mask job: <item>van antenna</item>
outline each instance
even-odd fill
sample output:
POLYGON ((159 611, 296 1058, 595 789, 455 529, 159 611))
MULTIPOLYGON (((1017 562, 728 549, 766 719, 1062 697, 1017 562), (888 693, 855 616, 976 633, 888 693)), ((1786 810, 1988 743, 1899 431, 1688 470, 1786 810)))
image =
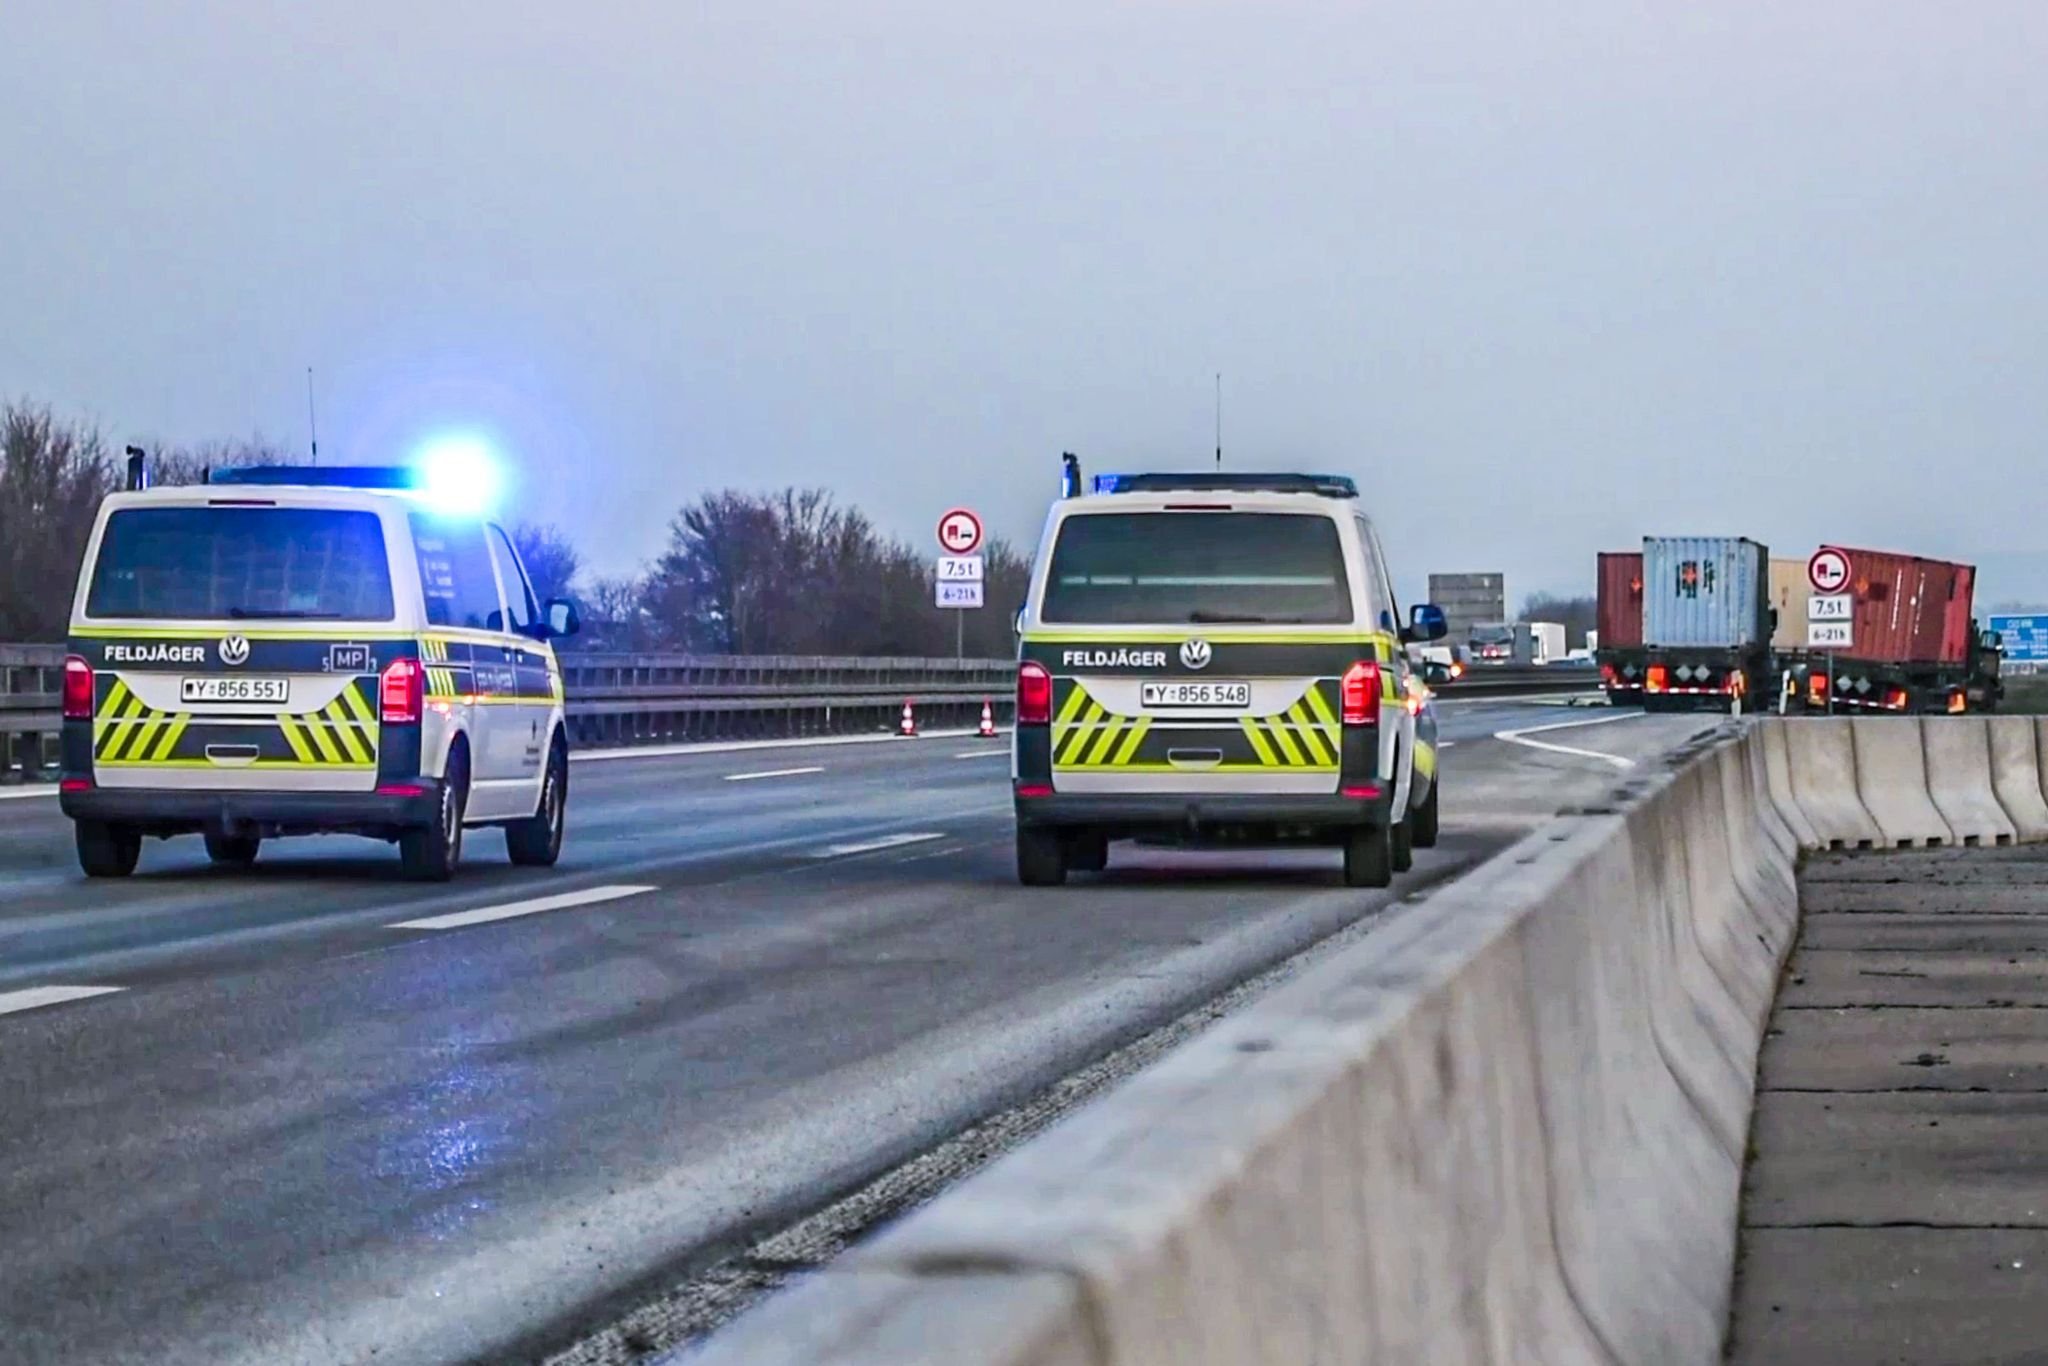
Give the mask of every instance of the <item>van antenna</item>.
POLYGON ((317 467, 318 461, 317 426, 314 399, 314 369, 309 365, 306 370, 310 452, 311 464, 317 467))
POLYGON ((1215 377, 1215 419, 1216 439, 1215 458, 1217 470, 1221 471, 1223 462, 1222 449, 1222 394, 1221 375, 1219 371, 1215 377))

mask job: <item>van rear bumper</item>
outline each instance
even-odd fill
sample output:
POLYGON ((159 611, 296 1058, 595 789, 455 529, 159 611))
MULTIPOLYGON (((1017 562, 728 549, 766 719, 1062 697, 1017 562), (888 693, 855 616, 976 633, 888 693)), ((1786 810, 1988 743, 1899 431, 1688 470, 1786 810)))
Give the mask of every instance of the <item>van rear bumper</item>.
POLYGON ((1086 827, 1136 832, 1163 831, 1195 832, 1258 828, 1290 828, 1339 829, 1390 824, 1392 792, 1385 784, 1373 783, 1373 797, 1348 797, 1337 793, 1306 795, 1211 794, 1084 794, 1016 795, 1015 808, 1018 823, 1031 826, 1086 827))
POLYGON ((60 808, 71 819, 113 822, 137 826, 147 833, 175 834, 207 830, 246 831, 267 834, 346 832, 380 835, 434 823, 441 788, 437 779, 421 777, 402 780, 403 792, 206 791, 135 788, 95 788, 60 792, 60 808))

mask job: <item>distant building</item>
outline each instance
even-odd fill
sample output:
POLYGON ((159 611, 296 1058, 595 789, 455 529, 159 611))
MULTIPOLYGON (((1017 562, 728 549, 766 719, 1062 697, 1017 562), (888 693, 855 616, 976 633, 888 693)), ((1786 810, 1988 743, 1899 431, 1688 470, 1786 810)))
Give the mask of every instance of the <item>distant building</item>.
POLYGON ((1429 600, 1444 611, 1449 627, 1448 639, 1459 643, 1467 640, 1473 625, 1508 621, 1504 573, 1433 574, 1428 577, 1429 600))

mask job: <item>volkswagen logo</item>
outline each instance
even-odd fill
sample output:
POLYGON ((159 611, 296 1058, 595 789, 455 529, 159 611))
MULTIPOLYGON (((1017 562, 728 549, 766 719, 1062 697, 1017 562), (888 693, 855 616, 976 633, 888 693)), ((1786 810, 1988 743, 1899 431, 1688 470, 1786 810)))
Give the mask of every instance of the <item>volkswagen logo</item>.
POLYGON ((219 643, 218 652, 222 663, 229 666, 239 666, 246 663, 250 655, 250 644, 246 637, 237 634, 224 637, 219 643))
POLYGON ((1211 647, 1207 641, 1199 638, 1191 638, 1182 644, 1179 651, 1180 659, 1184 666, 1193 670, 1204 669, 1211 660, 1211 647))

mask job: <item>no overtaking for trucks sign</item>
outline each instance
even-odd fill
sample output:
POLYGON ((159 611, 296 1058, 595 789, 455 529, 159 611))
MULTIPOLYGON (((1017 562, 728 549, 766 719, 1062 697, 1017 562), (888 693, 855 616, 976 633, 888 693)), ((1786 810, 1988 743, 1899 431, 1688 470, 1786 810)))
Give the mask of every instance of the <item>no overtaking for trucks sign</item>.
POLYGON ((1846 591, 1853 570, 1846 553, 1833 547, 1821 547, 1808 561, 1809 580, 1816 593, 1808 601, 1808 648, 1835 650, 1853 648, 1853 596, 1846 591))

